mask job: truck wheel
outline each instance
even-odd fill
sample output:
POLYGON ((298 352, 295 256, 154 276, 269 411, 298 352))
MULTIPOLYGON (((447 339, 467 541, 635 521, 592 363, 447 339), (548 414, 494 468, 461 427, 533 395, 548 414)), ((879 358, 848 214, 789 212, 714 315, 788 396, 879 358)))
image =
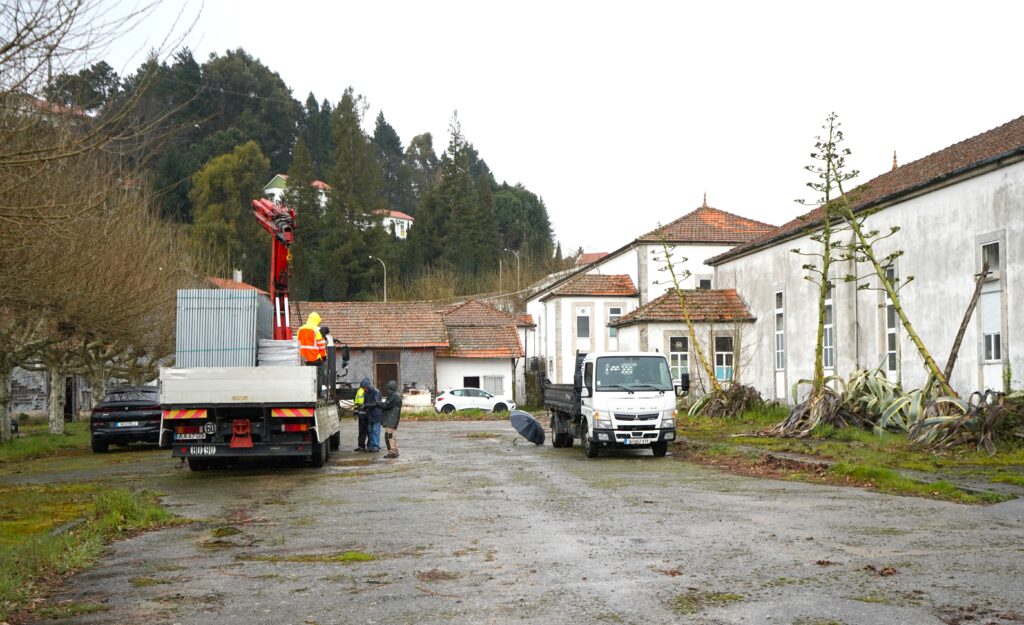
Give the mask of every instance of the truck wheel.
POLYGON ((585 428, 582 432, 581 440, 581 444, 584 454, 588 458, 597 458, 599 451, 599 447, 592 439, 588 432, 585 428))
POLYGON ((340 431, 333 434, 330 438, 330 451, 336 451, 340 448, 341 440, 341 435, 340 431))
POLYGON ((668 447, 668 441, 660 441, 652 444, 652 449, 654 457, 665 457, 668 447))
POLYGON ((188 457, 187 461, 190 470, 195 472, 196 471, 204 471, 209 467, 208 462, 204 460, 199 458, 193 457, 188 457))
POLYGON ((98 453, 104 453, 108 451, 109 447, 109 443, 91 438, 91 448, 93 452, 98 453))
POLYGON ((323 467, 327 459, 327 446, 317 441, 313 441, 311 447, 311 463, 314 468, 319 468, 323 467))

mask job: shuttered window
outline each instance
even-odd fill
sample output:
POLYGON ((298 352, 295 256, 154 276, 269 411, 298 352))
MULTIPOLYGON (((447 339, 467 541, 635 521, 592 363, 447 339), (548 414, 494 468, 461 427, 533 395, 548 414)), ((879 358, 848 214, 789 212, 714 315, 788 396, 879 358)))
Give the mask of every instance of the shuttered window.
POLYGON ((984 358, 985 362, 1001 362, 1001 322, 1000 295, 999 291, 988 291, 981 294, 979 304, 981 319, 983 340, 984 358))

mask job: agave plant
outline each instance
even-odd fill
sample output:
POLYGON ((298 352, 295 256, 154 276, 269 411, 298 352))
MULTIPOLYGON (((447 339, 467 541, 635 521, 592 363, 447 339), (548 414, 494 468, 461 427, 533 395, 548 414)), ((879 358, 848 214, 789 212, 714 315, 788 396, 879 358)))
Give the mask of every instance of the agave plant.
POLYGON ((996 423, 1005 415, 1006 411, 1002 404, 1002 394, 988 390, 983 393, 975 391, 966 402, 959 398, 944 396, 932 400, 923 411, 923 418, 917 420, 909 430, 911 440, 931 449, 946 449, 963 444, 972 443, 978 448, 984 448, 990 455, 996 452, 993 436, 996 423))
POLYGON ((727 387, 712 391, 704 395, 693 404, 687 413, 691 416, 702 415, 712 417, 733 417, 747 411, 764 405, 764 400, 755 388, 738 384, 732 384, 727 387))

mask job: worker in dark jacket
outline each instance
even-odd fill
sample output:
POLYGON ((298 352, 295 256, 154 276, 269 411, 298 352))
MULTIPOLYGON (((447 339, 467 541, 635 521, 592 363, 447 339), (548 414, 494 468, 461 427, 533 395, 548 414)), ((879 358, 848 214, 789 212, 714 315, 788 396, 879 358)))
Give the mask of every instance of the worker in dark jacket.
POLYGON ((399 457, 398 445, 396 436, 400 418, 402 401, 402 397, 397 390, 397 382, 393 380, 388 382, 386 395, 383 401, 379 403, 383 416, 383 425, 385 433, 385 441, 388 451, 385 457, 390 458, 395 458, 399 457))
POLYGON ((364 379, 365 386, 364 399, 364 407, 367 431, 368 435, 366 452, 376 453, 380 451, 380 440, 382 413, 380 406, 381 399, 381 395, 379 391, 371 385, 368 379, 364 379))

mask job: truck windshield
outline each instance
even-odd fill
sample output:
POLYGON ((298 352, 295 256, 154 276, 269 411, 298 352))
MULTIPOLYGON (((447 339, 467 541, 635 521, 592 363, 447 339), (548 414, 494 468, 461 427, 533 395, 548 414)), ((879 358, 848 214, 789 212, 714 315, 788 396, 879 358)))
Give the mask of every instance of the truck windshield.
POLYGON ((657 356, 612 356, 598 358, 595 370, 595 386, 597 391, 633 391, 644 390, 667 391, 673 390, 671 375, 665 358, 657 356))

